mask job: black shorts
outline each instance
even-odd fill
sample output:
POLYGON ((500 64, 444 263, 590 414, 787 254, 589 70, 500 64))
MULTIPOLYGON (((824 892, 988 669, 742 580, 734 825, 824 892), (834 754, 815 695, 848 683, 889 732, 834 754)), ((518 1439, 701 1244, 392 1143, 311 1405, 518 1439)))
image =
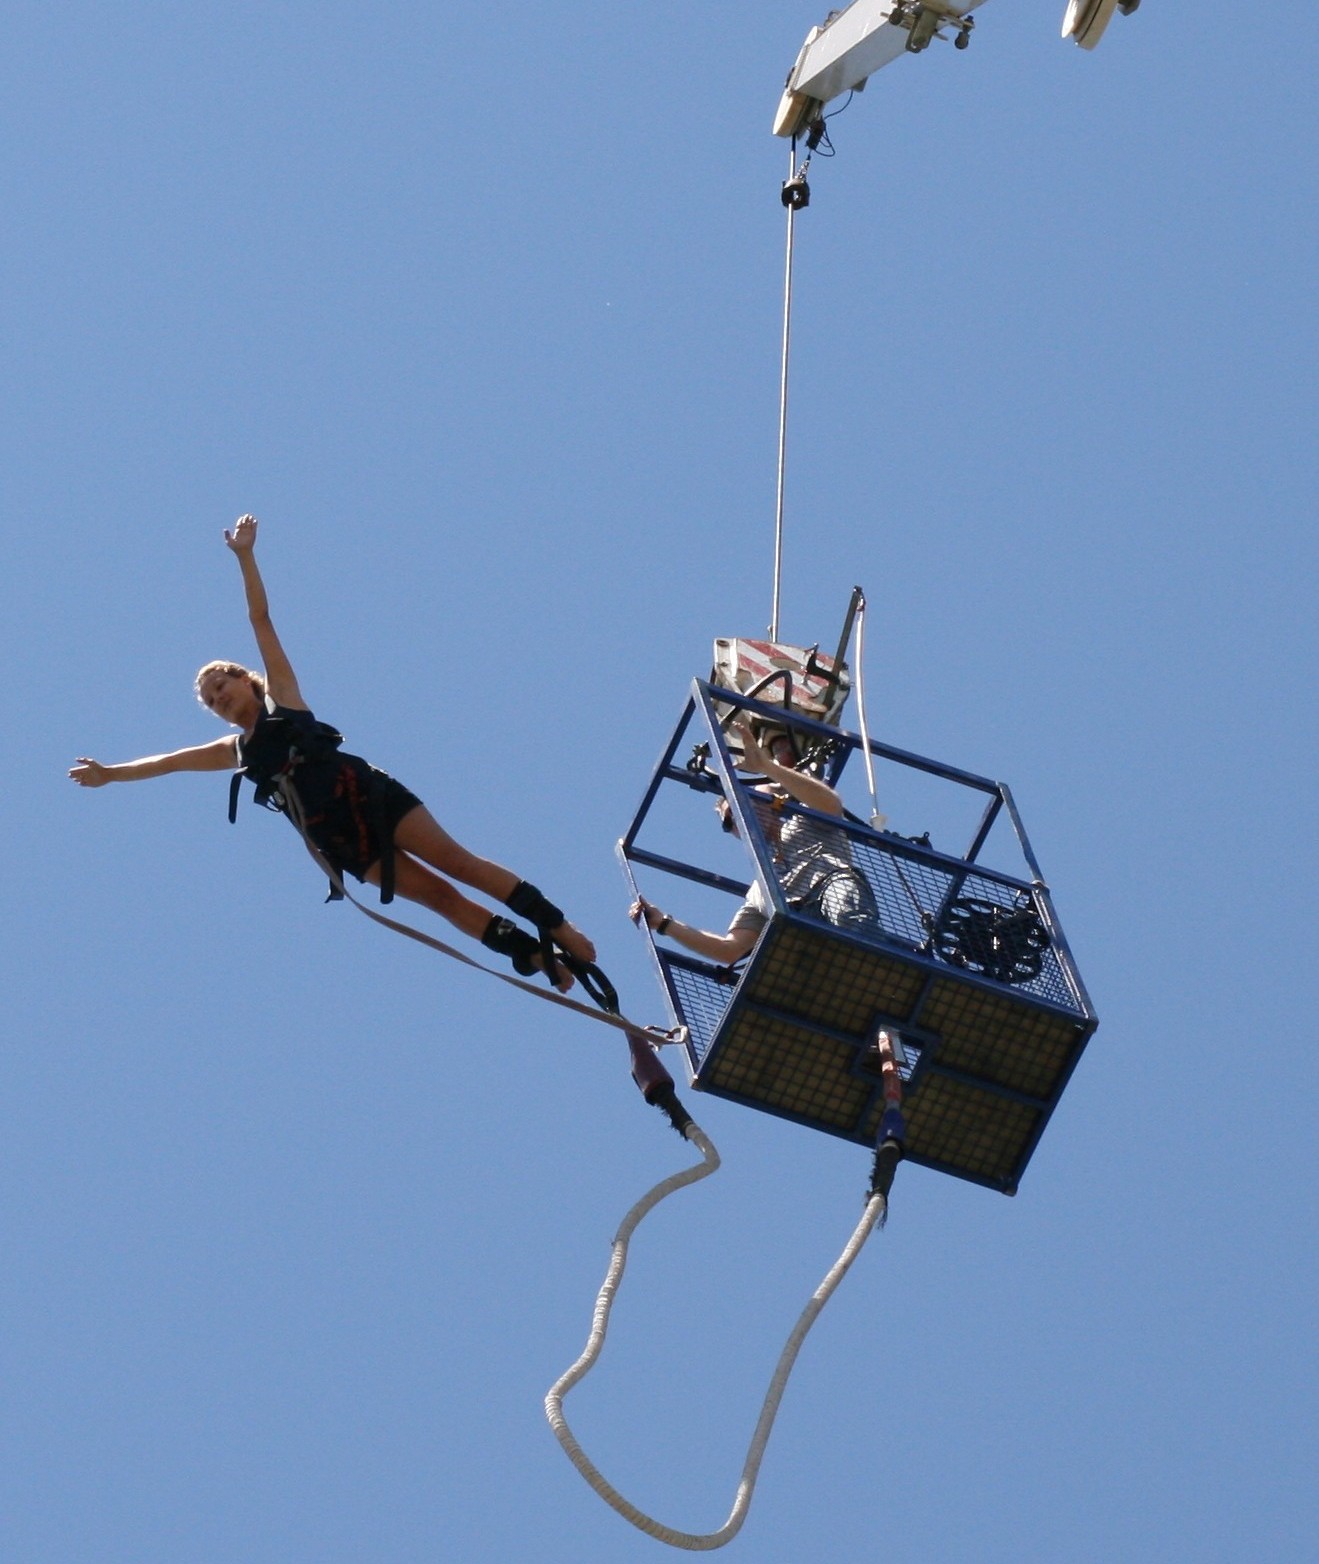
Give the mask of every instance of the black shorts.
POLYGON ((384 844, 390 842, 400 821, 421 803, 420 799, 396 779, 357 756, 340 753, 294 772, 294 780, 303 806, 307 836, 335 868, 360 880, 381 857, 384 844))

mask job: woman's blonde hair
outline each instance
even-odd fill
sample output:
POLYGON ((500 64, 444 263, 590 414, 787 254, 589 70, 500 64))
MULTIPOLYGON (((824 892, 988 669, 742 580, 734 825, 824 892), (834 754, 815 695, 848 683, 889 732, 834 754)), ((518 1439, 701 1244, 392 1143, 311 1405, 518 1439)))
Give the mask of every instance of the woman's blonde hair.
POLYGON ((207 663, 198 672, 194 681, 194 689, 198 700, 205 704, 201 694, 201 686, 205 678, 212 673, 223 673, 236 678, 247 678, 258 698, 264 700, 266 693, 266 683, 263 675, 240 664, 232 661, 215 660, 207 663))

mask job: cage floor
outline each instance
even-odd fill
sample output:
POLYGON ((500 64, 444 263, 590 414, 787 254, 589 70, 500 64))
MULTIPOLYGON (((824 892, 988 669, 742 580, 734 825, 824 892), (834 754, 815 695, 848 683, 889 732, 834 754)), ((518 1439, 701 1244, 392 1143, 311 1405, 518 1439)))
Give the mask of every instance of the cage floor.
POLYGON ((883 1107, 878 1080, 864 1068, 864 1054, 878 1022, 907 1025, 932 1041, 921 1049, 906 1095, 907 1153, 912 1160, 1003 1190, 1013 1191, 1092 1025, 956 974, 931 973, 928 961, 864 948, 786 920, 772 929, 738 991, 688 969, 674 986, 686 1023, 693 1026, 692 1067, 698 1088, 872 1146, 883 1107))

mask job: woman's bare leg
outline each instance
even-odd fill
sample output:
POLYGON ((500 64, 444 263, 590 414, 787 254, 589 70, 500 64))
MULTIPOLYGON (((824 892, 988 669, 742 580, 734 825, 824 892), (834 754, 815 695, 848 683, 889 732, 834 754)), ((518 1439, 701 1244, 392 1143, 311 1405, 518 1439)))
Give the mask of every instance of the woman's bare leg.
MULTIPOLYGON (((468 898, 447 880, 403 853, 396 852, 394 861, 396 894, 436 912, 464 933, 479 941, 490 922, 492 915, 490 909, 468 898)), ((378 862, 365 871, 365 879, 373 885, 380 885, 381 870, 378 862)))
MULTIPOLYGON (((411 810, 396 826, 394 837, 396 847, 446 874, 504 903, 519 883, 519 877, 504 867, 470 852, 447 833, 423 805, 411 810)), ((553 939, 571 955, 588 962, 595 960, 594 944, 572 924, 566 921, 551 931, 553 939)), ((408 895, 399 882, 399 894, 408 895)))
MULTIPOLYGON (((396 851, 394 865, 396 894, 436 912, 464 933, 480 943, 494 916, 488 908, 467 898, 443 877, 405 853, 396 851)), ((560 963, 557 987, 565 992, 572 986, 573 978, 560 963)), ((380 864, 376 862, 365 872, 365 879, 373 885, 379 885, 381 876, 380 864)))
POLYGON ((518 877, 500 865, 471 853, 444 830, 423 805, 412 809, 396 826, 394 837, 396 846, 430 864, 444 873, 503 902, 518 883, 518 877))

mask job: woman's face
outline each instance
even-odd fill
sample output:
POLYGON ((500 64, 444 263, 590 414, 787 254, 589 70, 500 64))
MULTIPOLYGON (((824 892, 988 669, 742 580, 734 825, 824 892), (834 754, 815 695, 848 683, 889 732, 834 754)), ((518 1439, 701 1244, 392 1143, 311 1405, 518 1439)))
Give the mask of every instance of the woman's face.
POLYGON ((260 712, 262 704, 248 676, 230 674, 222 670, 213 670, 206 675, 199 688, 198 693, 203 703, 225 721, 237 727, 246 729, 252 726, 260 712))

